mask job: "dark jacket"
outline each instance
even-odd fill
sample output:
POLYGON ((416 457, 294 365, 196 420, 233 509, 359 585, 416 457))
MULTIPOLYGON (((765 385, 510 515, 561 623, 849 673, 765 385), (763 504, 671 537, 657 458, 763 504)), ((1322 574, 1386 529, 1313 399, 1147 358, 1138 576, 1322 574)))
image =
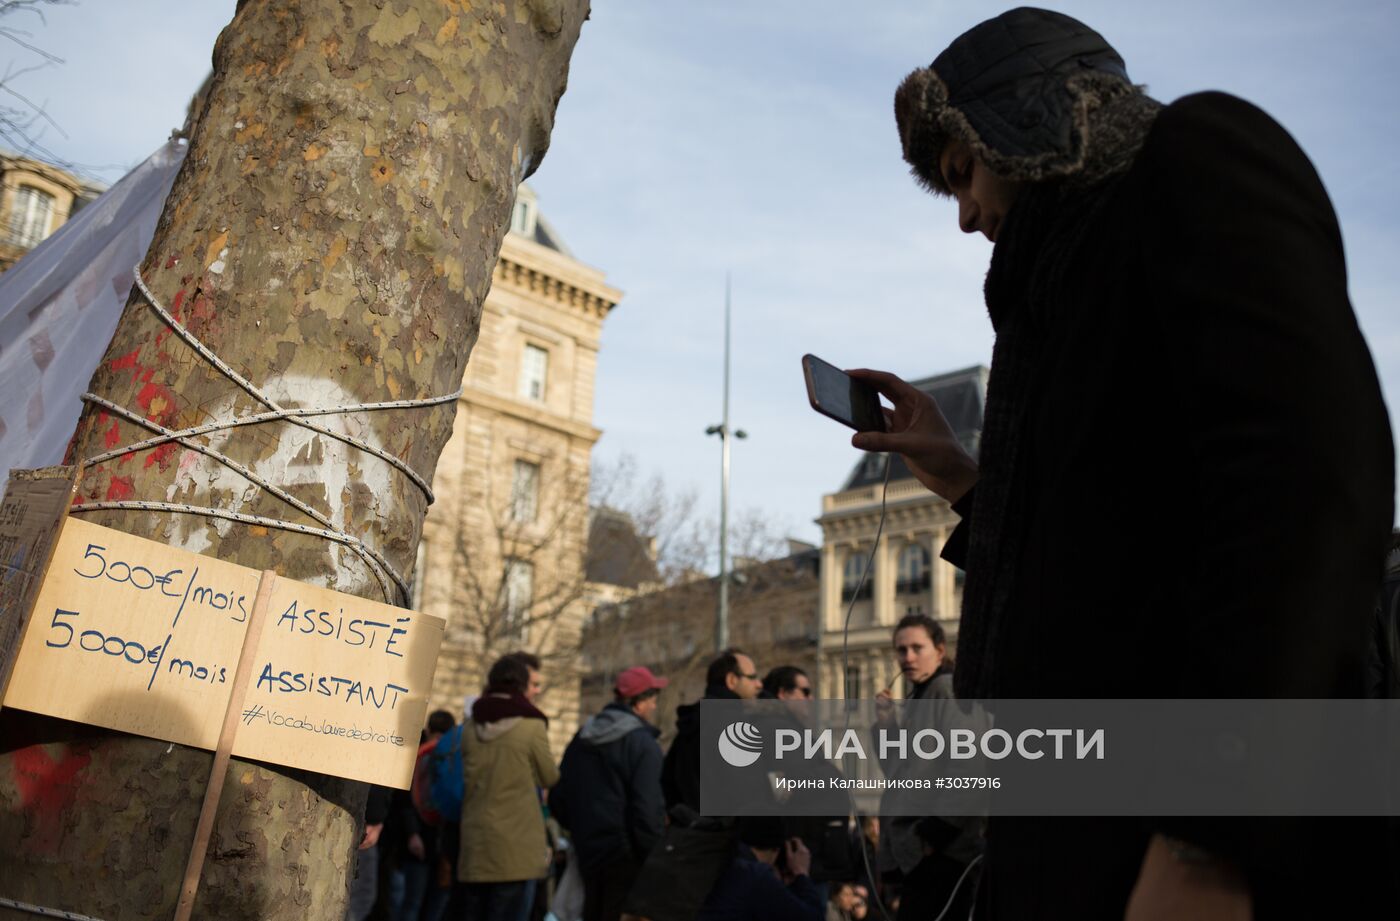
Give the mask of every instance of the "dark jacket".
MULTIPOLYGON (((1209 92, 1183 99, 1161 111, 1129 171, 1089 192, 1081 224, 1027 224, 1034 200, 1017 199, 998 237, 987 288, 1000 349, 1008 335, 1040 337, 1041 353, 1018 424, 1013 482, 993 482, 1008 467, 1004 443, 988 431, 981 445, 983 480, 955 507, 965 516, 944 557, 968 569, 969 587, 982 560, 967 547, 1016 546, 1002 592, 999 632, 970 672, 971 643, 960 646, 959 696, 1016 698, 1191 697, 1362 697, 1364 660, 1383 551, 1393 516, 1393 442, 1375 371, 1348 300, 1341 236, 1328 198, 1308 159, 1280 126, 1250 103, 1209 92), (979 536, 980 493, 990 485, 1013 497, 1007 532, 979 536), (1031 305, 1056 319, 1037 327, 1031 305)), ((989 828, 983 918, 1120 918, 1147 840, 1156 831, 1171 832, 1240 862, 1255 893, 1256 919, 1328 915, 1333 894, 1346 891, 1348 900, 1382 898, 1391 881, 1380 824, 1356 821, 993 819, 989 828)), ((967 595, 961 637, 986 612, 967 595)), ((995 356, 986 412, 1000 398, 995 356)))
MULTIPOLYGON (((905 814, 891 805, 910 798, 908 791, 891 790, 882 795, 880 825, 881 831, 878 858, 878 872, 894 875, 907 875, 922 861, 926 844, 933 840, 940 842, 937 851, 964 865, 981 851, 982 820, 965 817, 923 817, 905 814)), ((954 668, 945 660, 927 681, 911 685, 905 701, 953 700, 954 668)), ((890 778, 913 777, 929 773, 929 765, 915 760, 890 757, 877 760, 883 774, 890 778)))
POLYGON ((550 814, 568 831, 579 858, 581 870, 588 872, 615 857, 629 855, 641 863, 662 835, 665 809, 661 791, 662 754, 656 739, 660 732, 620 703, 611 703, 582 726, 566 749, 560 768, 560 781, 549 793, 550 814))
MULTIPOLYGON (((842 775, 831 762, 821 758, 776 760, 766 749, 753 767, 744 771, 740 779, 732 782, 726 779, 726 798, 745 798, 753 803, 756 811, 781 815, 784 838, 798 837, 810 851, 810 876, 817 883, 851 879, 856 873, 849 846, 847 818, 851 805, 847 795, 833 793, 834 781, 842 775), (771 782, 779 776, 821 785, 778 791, 771 782)), ((774 738, 781 729, 801 732, 810 727, 783 707, 775 711, 756 710, 752 719, 763 738, 774 738)), ((776 700, 772 696, 761 695, 761 699, 776 700)))
POLYGON ((1400 568, 1391 566, 1386 574, 1375 609, 1372 638, 1367 661, 1367 695, 1374 698, 1391 699, 1400 698, 1400 568))
MULTIPOLYGON (((957 678, 959 697, 1361 697, 1365 640, 1393 509, 1393 459, 1389 424, 1372 363, 1349 304, 1340 232, 1321 181, 1290 137, 1262 111, 1234 97, 1207 92, 1164 108, 1132 169, 1111 187, 1044 291, 994 285, 998 275, 1024 279, 1038 267, 1000 260, 1017 246, 1019 201, 993 255, 988 292, 1068 302, 1063 322, 1040 332, 1050 340, 1022 426, 1013 491, 1020 495, 1015 574, 995 661, 984 662, 976 688, 957 678), (1063 648, 1065 624, 1075 623, 1075 669, 1045 651, 1063 648), (1189 513, 1167 514, 1164 491, 1189 506, 1189 513), (1266 638, 1269 655, 1254 654, 1266 638)), ((983 441, 983 482, 957 505, 966 517, 944 556, 974 569, 980 560, 963 556, 963 538, 979 529, 977 496, 997 470, 997 443, 983 441)))
MULTIPOLYGON (((700 707, 698 703, 677 706, 677 733, 666 753, 663 768, 662 785, 667 810, 681 803, 698 814, 700 810, 700 707)), ((738 696, 724 687, 708 687, 703 698, 737 700, 738 696)))
POLYGON ((388 867, 396 867, 412 857, 408 850, 408 841, 416 833, 425 844, 433 835, 424 833, 425 829, 415 808, 409 790, 392 789, 389 808, 380 840, 381 861, 388 867))
POLYGON ((370 786, 366 801, 364 821, 366 825, 383 825, 390 816, 394 793, 394 789, 375 784, 370 786))
POLYGON ((758 861, 747 846, 739 844, 737 853, 721 875, 697 916, 695 921, 822 921, 824 908, 819 890, 807 876, 798 876, 790 885, 784 885, 770 865, 758 861))
POLYGON ((682 803, 698 814, 700 781, 699 760, 699 728, 700 722, 699 703, 677 706, 676 735, 666 753, 663 766, 662 782, 665 805, 668 809, 682 803))

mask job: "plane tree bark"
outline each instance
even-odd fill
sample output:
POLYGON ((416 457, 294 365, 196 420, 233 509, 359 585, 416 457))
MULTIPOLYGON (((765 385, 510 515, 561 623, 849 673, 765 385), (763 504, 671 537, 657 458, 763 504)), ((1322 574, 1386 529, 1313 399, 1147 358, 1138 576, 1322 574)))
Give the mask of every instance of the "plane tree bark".
MULTIPOLYGON (((518 184, 544 156, 572 50, 588 8, 586 0, 243 0, 215 46, 213 79, 186 159, 140 271, 157 299, 230 367, 284 406, 334 405, 420 398, 452 393, 460 384, 518 184)), ((170 918, 212 757, 205 752, 6 711, 0 726, 0 896, 105 918, 170 918)), ((365 785, 235 760, 229 773, 193 916, 203 918, 340 918, 362 809, 365 785)), ((284 421, 203 436, 201 440, 284 489, 378 552, 403 576, 410 573, 428 498, 403 472, 332 437, 284 421)), ((266 408, 194 352, 135 291, 90 390, 143 418, 175 430, 266 408)), ((368 597, 383 598, 380 581, 360 556, 323 538, 187 513, 128 509, 78 512, 106 526, 368 597)), ((79 504, 148 500, 220 509, 314 525, 315 521, 205 455, 173 442, 92 465, 80 483, 79 504)), ((453 402, 444 406, 322 417, 318 424, 378 446, 429 480, 452 426, 453 402)), ((80 460, 150 437, 150 430, 90 405, 72 454, 80 460)))

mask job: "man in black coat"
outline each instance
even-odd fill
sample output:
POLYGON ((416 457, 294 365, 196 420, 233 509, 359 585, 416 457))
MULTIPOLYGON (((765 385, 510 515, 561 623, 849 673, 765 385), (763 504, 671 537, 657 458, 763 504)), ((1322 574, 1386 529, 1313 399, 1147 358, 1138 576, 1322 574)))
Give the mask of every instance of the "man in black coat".
MULTIPOLYGON (((810 852, 810 875, 825 902, 829 882, 851 879, 857 871, 850 854, 847 814, 813 814, 812 804, 816 802, 832 803, 832 798, 825 788, 840 775, 831 763, 821 759, 776 762, 765 751, 760 761, 774 779, 781 774, 789 779, 810 781, 822 786, 779 791, 766 785, 752 791, 761 803, 766 801, 767 808, 781 813, 784 838, 798 838, 810 852)), ((784 711, 762 714, 756 713, 754 718, 764 738, 773 737, 778 730, 802 731, 812 728, 813 687, 806 671, 794 665, 786 664, 771 668, 763 679, 760 699, 781 701, 784 711)))
MULTIPOLYGON (((677 733, 666 754, 662 781, 667 809, 683 803, 696 813, 700 813, 700 706, 699 702, 677 707, 677 733)), ((762 686, 753 660, 739 649, 731 648, 723 651, 707 665, 704 699, 754 700, 759 696, 762 686)))
POLYGON ((567 831, 578 860, 585 891, 583 921, 618 921, 622 904, 649 852, 663 834, 665 810, 661 792, 662 753, 657 742, 658 730, 652 725, 659 691, 669 683, 640 665, 620 672, 615 683, 615 700, 584 724, 567 747, 560 768, 560 779, 548 796, 551 813, 567 831))
MULTIPOLYGON (((900 87, 894 106, 905 157, 924 186, 958 201, 960 226, 995 242, 985 295, 996 337, 979 460, 964 452, 932 400, 892 375, 859 371, 894 403, 889 434, 860 433, 857 448, 899 452, 916 475, 964 517, 943 555, 967 570, 955 686, 959 698, 1361 697, 1370 621, 1393 510, 1393 442, 1374 367, 1349 302, 1341 235, 1322 182, 1289 134, 1255 106, 1221 93, 1202 93, 1163 107, 1130 81, 1122 59, 1097 32, 1064 15, 1022 7, 972 29, 900 87)), ((1338 901, 1355 906, 1393 897, 1382 823, 1347 820, 1214 820, 1022 819, 991 819, 978 918, 1211 918, 1251 910, 1255 919, 1331 916, 1338 901)))

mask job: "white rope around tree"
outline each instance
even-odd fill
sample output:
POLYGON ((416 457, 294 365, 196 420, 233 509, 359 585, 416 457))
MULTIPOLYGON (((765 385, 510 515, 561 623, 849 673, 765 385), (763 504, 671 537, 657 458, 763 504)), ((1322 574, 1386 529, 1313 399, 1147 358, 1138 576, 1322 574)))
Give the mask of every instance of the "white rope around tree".
POLYGON ((311 535, 345 545, 357 554, 379 583, 387 603, 407 602, 411 594, 406 580, 381 553, 357 537, 337 528, 329 517, 236 460, 194 438, 239 427, 282 421, 334 438, 385 461, 410 479, 423 493, 428 504, 435 500, 428 482, 400 458, 364 441, 310 421, 306 417, 389 410, 430 407, 455 402, 463 391, 439 397, 323 407, 283 407, 225 363, 164 308, 143 281, 138 264, 134 271, 136 285, 149 305, 169 327, 210 364, 270 410, 174 431, 93 393, 84 393, 81 399, 138 426, 154 432, 157 436, 98 454, 83 462, 87 467, 173 442, 210 457, 321 525, 319 528, 269 517, 183 503, 137 500, 74 503, 70 511, 135 510, 197 515, 311 535))
MULTIPOLYGON (((281 412, 285 410, 261 390, 229 366, 173 317, 160 303, 146 285, 138 265, 133 268, 135 283, 149 304, 166 324, 218 370, 271 410, 281 412)), ((288 416, 287 421, 351 445, 388 463, 412 480, 424 494, 429 505, 434 501, 432 490, 424 478, 398 457, 364 441, 295 416, 288 416)), ((462 394, 460 389, 450 397, 403 401, 405 405, 415 406, 432 405, 454 399, 462 394)))

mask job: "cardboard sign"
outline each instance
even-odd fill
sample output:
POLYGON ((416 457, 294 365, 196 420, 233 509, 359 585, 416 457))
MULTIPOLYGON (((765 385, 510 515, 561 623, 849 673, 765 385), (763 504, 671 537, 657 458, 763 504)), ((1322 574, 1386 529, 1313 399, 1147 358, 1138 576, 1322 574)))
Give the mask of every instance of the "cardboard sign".
POLYGON ((71 501, 77 468, 67 466, 12 471, 0 507, 0 701, 4 695, 26 623, 61 526, 71 501))
MULTIPOLYGON (((70 518, 66 521, 24 637, 3 705, 208 749, 216 748, 259 582, 260 572, 70 518)), ((232 749, 234 755, 407 789, 445 623, 439 618, 277 577, 272 588, 232 749)))

